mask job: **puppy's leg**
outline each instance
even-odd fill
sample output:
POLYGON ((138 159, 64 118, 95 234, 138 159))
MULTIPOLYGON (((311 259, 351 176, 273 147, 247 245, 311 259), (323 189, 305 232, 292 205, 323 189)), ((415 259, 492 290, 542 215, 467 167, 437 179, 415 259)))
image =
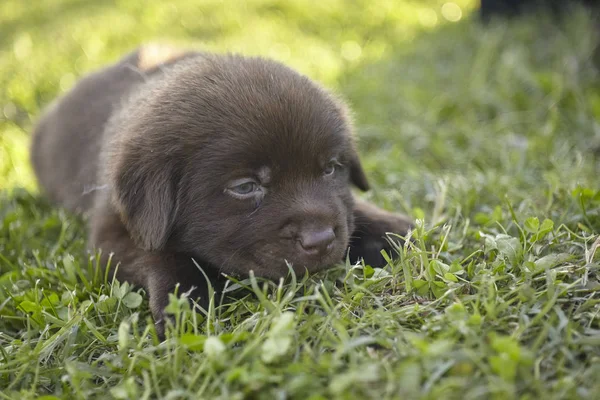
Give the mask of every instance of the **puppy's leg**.
POLYGON ((355 199, 354 213, 355 221, 355 229, 351 236, 349 256, 352 263, 354 263, 363 258, 366 264, 376 267, 382 267, 386 265, 386 261, 381 254, 381 249, 385 250, 388 254, 393 255, 393 249, 386 237, 386 233, 394 233, 404 237, 412 226, 411 220, 406 216, 386 211, 359 199, 355 199))
MULTIPOLYGON (((136 246, 117 215, 110 212, 92 215, 90 238, 90 244, 96 248, 103 249, 101 261, 103 266, 107 264, 110 251, 114 254, 111 263, 110 278, 116 269, 118 279, 142 287, 148 292, 151 311, 159 337, 164 338, 165 309, 169 301, 169 293, 173 293, 179 284, 178 294, 190 292, 189 298, 196 301, 205 308, 209 305, 208 292, 208 285, 205 277, 196 266, 189 255, 159 251, 147 251, 136 246)), ((210 269, 204 269, 212 285, 218 285, 217 273, 210 269)))
POLYGON ((153 253, 138 259, 137 262, 145 262, 148 273, 146 287, 150 297, 150 306, 159 338, 164 338, 164 328, 167 318, 171 317, 164 311, 169 302, 169 294, 177 292, 178 296, 186 292, 190 301, 194 301, 207 310, 210 303, 207 278, 216 291, 220 291, 220 283, 213 269, 205 269, 206 278, 194 263, 191 256, 179 253, 153 253))

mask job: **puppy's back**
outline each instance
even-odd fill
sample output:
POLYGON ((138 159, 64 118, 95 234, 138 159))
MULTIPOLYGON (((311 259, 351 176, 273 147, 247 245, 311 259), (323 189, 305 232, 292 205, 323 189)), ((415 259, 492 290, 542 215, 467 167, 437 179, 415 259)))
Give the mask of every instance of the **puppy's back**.
POLYGON ((31 152, 32 163, 40 185, 45 194, 55 203, 74 211, 86 211, 92 206, 93 192, 98 189, 96 177, 105 124, 122 103, 131 93, 148 79, 161 73, 164 68, 175 63, 179 60, 199 54, 190 52, 184 52, 168 47, 148 46, 139 49, 123 58, 116 64, 89 75, 78 82, 72 90, 49 106, 35 128, 31 152))

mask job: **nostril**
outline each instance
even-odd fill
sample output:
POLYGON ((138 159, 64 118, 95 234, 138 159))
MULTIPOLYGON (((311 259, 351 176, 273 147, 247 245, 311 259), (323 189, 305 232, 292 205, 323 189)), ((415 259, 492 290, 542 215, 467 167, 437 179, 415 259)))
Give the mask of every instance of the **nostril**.
POLYGON ((301 246, 304 251, 312 255, 314 255, 328 251, 336 237, 334 231, 330 226, 324 229, 302 231, 299 236, 299 241, 301 246))

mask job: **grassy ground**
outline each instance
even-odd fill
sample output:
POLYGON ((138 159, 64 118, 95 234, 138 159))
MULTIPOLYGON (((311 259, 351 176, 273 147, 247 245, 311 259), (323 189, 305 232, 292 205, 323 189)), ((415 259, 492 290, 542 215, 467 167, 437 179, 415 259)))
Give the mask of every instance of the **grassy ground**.
POLYGON ((471 15, 474 1, 358 1, 252 0, 244 3, 200 1, 46 0, 34 3, 15 0, 0 2, 0 199, 0 398, 35 398, 166 398, 170 399, 481 398, 600 398, 600 276, 597 252, 600 223, 599 159, 600 145, 600 79, 589 60, 594 44, 587 15, 578 13, 558 29, 542 17, 482 28, 471 15), (153 336, 146 299, 126 285, 106 283, 93 257, 85 253, 85 227, 80 219, 51 207, 37 193, 27 159, 28 133, 41 108, 84 73, 114 59, 137 44, 151 40, 190 44, 214 50, 232 50, 278 58, 343 94, 354 107, 363 158, 375 188, 367 197, 386 208, 407 212, 420 221, 413 245, 402 250, 402 259, 382 270, 341 265, 330 272, 282 284, 244 281, 239 302, 201 314, 190 313, 186 302, 174 298, 170 307, 179 314, 177 326, 162 344, 153 336))

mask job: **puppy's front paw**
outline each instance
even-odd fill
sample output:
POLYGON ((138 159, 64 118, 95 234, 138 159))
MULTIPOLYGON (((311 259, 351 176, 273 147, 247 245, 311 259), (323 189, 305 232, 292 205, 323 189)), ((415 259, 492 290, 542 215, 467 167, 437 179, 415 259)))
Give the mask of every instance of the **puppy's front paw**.
POLYGON ((386 261, 382 255, 380 250, 385 250, 387 254, 394 258, 397 254, 389 241, 390 239, 402 244, 403 241, 395 235, 385 236, 389 233, 395 234, 404 237, 413 226, 411 220, 406 216, 399 214, 389 212, 362 201, 357 202, 354 209, 355 223, 355 228, 350 241, 349 257, 351 262, 355 263, 362 259, 365 263, 374 267, 382 267, 386 265, 386 261))
MULTIPOLYGON (((210 300, 208 296, 208 283, 205 279, 205 276, 190 263, 186 256, 181 255, 176 255, 172 259, 171 263, 166 262, 150 271, 148 279, 148 289, 150 300, 150 307, 153 318, 155 322, 155 328, 159 338, 165 340, 165 331, 166 325, 169 321, 174 325, 176 320, 173 309, 169 309, 169 304, 171 300, 170 295, 173 294, 178 297, 184 295, 179 301, 189 301, 191 309, 196 304, 205 309, 208 309, 210 300)), ((216 285, 220 285, 220 283, 209 271, 208 276, 213 289, 220 290, 216 285)), ((171 257, 164 257, 168 260, 171 257)))

